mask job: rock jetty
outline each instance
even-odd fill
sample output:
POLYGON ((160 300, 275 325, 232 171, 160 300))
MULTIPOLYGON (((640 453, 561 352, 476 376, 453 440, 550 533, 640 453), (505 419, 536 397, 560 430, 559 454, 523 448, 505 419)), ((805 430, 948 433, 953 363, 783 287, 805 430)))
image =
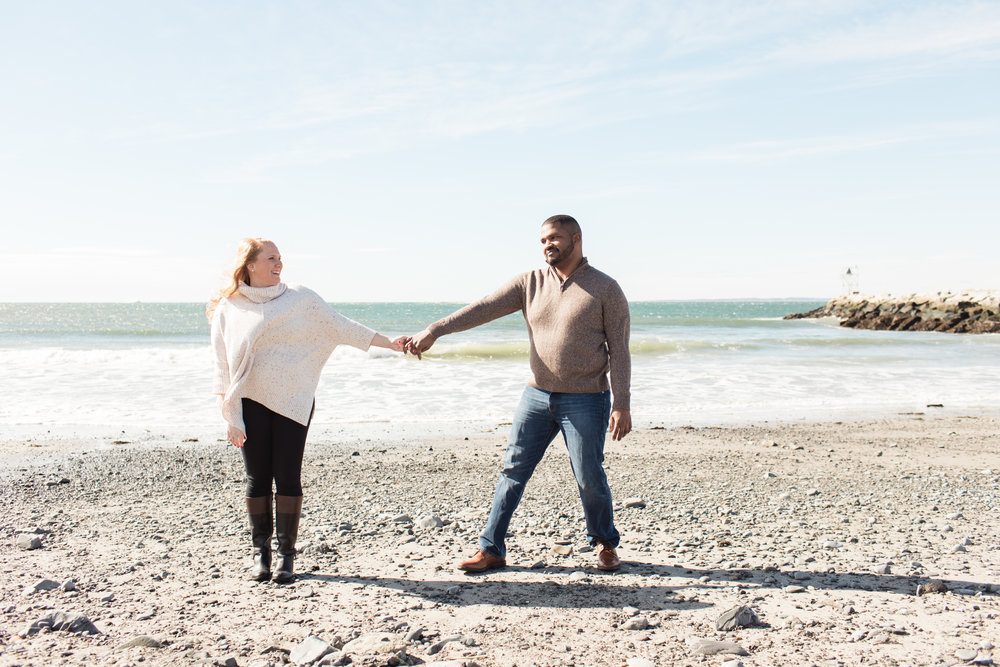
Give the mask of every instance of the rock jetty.
POLYGON ((985 291, 941 292, 933 294, 913 294, 901 296, 852 294, 833 298, 824 306, 805 313, 787 315, 785 319, 833 317, 841 318, 840 326, 861 329, 912 331, 936 331, 952 333, 1000 333, 1000 292, 985 291))

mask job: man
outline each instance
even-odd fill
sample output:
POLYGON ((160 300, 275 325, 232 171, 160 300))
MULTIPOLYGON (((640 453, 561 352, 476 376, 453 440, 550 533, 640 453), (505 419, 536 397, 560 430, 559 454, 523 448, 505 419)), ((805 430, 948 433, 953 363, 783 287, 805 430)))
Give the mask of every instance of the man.
POLYGON ((621 566, 616 551, 620 537, 614 525, 611 493, 603 467, 605 432, 611 432, 613 440, 620 440, 631 431, 630 398, 629 310, 627 301, 617 282, 591 266, 583 255, 581 229, 575 218, 559 214, 546 220, 541 227, 541 241, 547 268, 521 274, 494 293, 438 321, 408 341, 407 350, 420 356, 441 336, 472 328, 520 310, 528 326, 533 381, 525 389, 513 419, 504 465, 497 484, 492 509, 479 541, 480 551, 458 566, 469 572, 481 572, 506 566, 505 536, 513 514, 523 494, 524 488, 555 435, 562 431, 583 504, 589 542, 597 548, 598 568, 612 572, 621 566))

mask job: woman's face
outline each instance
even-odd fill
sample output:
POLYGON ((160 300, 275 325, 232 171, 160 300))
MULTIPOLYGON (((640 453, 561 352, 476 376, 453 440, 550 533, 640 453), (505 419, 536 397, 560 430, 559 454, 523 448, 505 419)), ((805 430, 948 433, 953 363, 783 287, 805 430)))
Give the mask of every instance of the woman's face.
POLYGON ((276 285, 280 282, 280 274, 283 266, 278 248, 272 243, 268 242, 263 245, 260 252, 254 261, 247 264, 250 280, 250 287, 268 287, 276 285))

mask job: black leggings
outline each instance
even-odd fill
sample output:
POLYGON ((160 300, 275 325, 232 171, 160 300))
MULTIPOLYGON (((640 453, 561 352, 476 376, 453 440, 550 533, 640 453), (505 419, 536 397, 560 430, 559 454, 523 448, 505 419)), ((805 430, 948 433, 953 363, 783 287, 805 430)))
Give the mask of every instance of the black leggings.
POLYGON ((242 406, 247 438, 242 449, 247 479, 246 497, 251 498, 271 495, 273 478, 277 495, 288 496, 302 496, 301 471, 304 449, 309 426, 300 424, 250 399, 242 398, 242 406))

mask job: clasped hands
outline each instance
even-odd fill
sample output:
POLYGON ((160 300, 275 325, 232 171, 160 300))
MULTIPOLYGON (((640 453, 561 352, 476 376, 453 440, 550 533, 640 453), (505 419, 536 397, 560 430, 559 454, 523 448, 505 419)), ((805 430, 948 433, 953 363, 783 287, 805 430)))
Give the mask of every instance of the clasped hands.
POLYGON ((394 345, 405 354, 412 354, 422 360, 422 353, 427 351, 434 343, 436 339, 429 331, 425 330, 413 336, 401 336, 393 340, 394 345))

